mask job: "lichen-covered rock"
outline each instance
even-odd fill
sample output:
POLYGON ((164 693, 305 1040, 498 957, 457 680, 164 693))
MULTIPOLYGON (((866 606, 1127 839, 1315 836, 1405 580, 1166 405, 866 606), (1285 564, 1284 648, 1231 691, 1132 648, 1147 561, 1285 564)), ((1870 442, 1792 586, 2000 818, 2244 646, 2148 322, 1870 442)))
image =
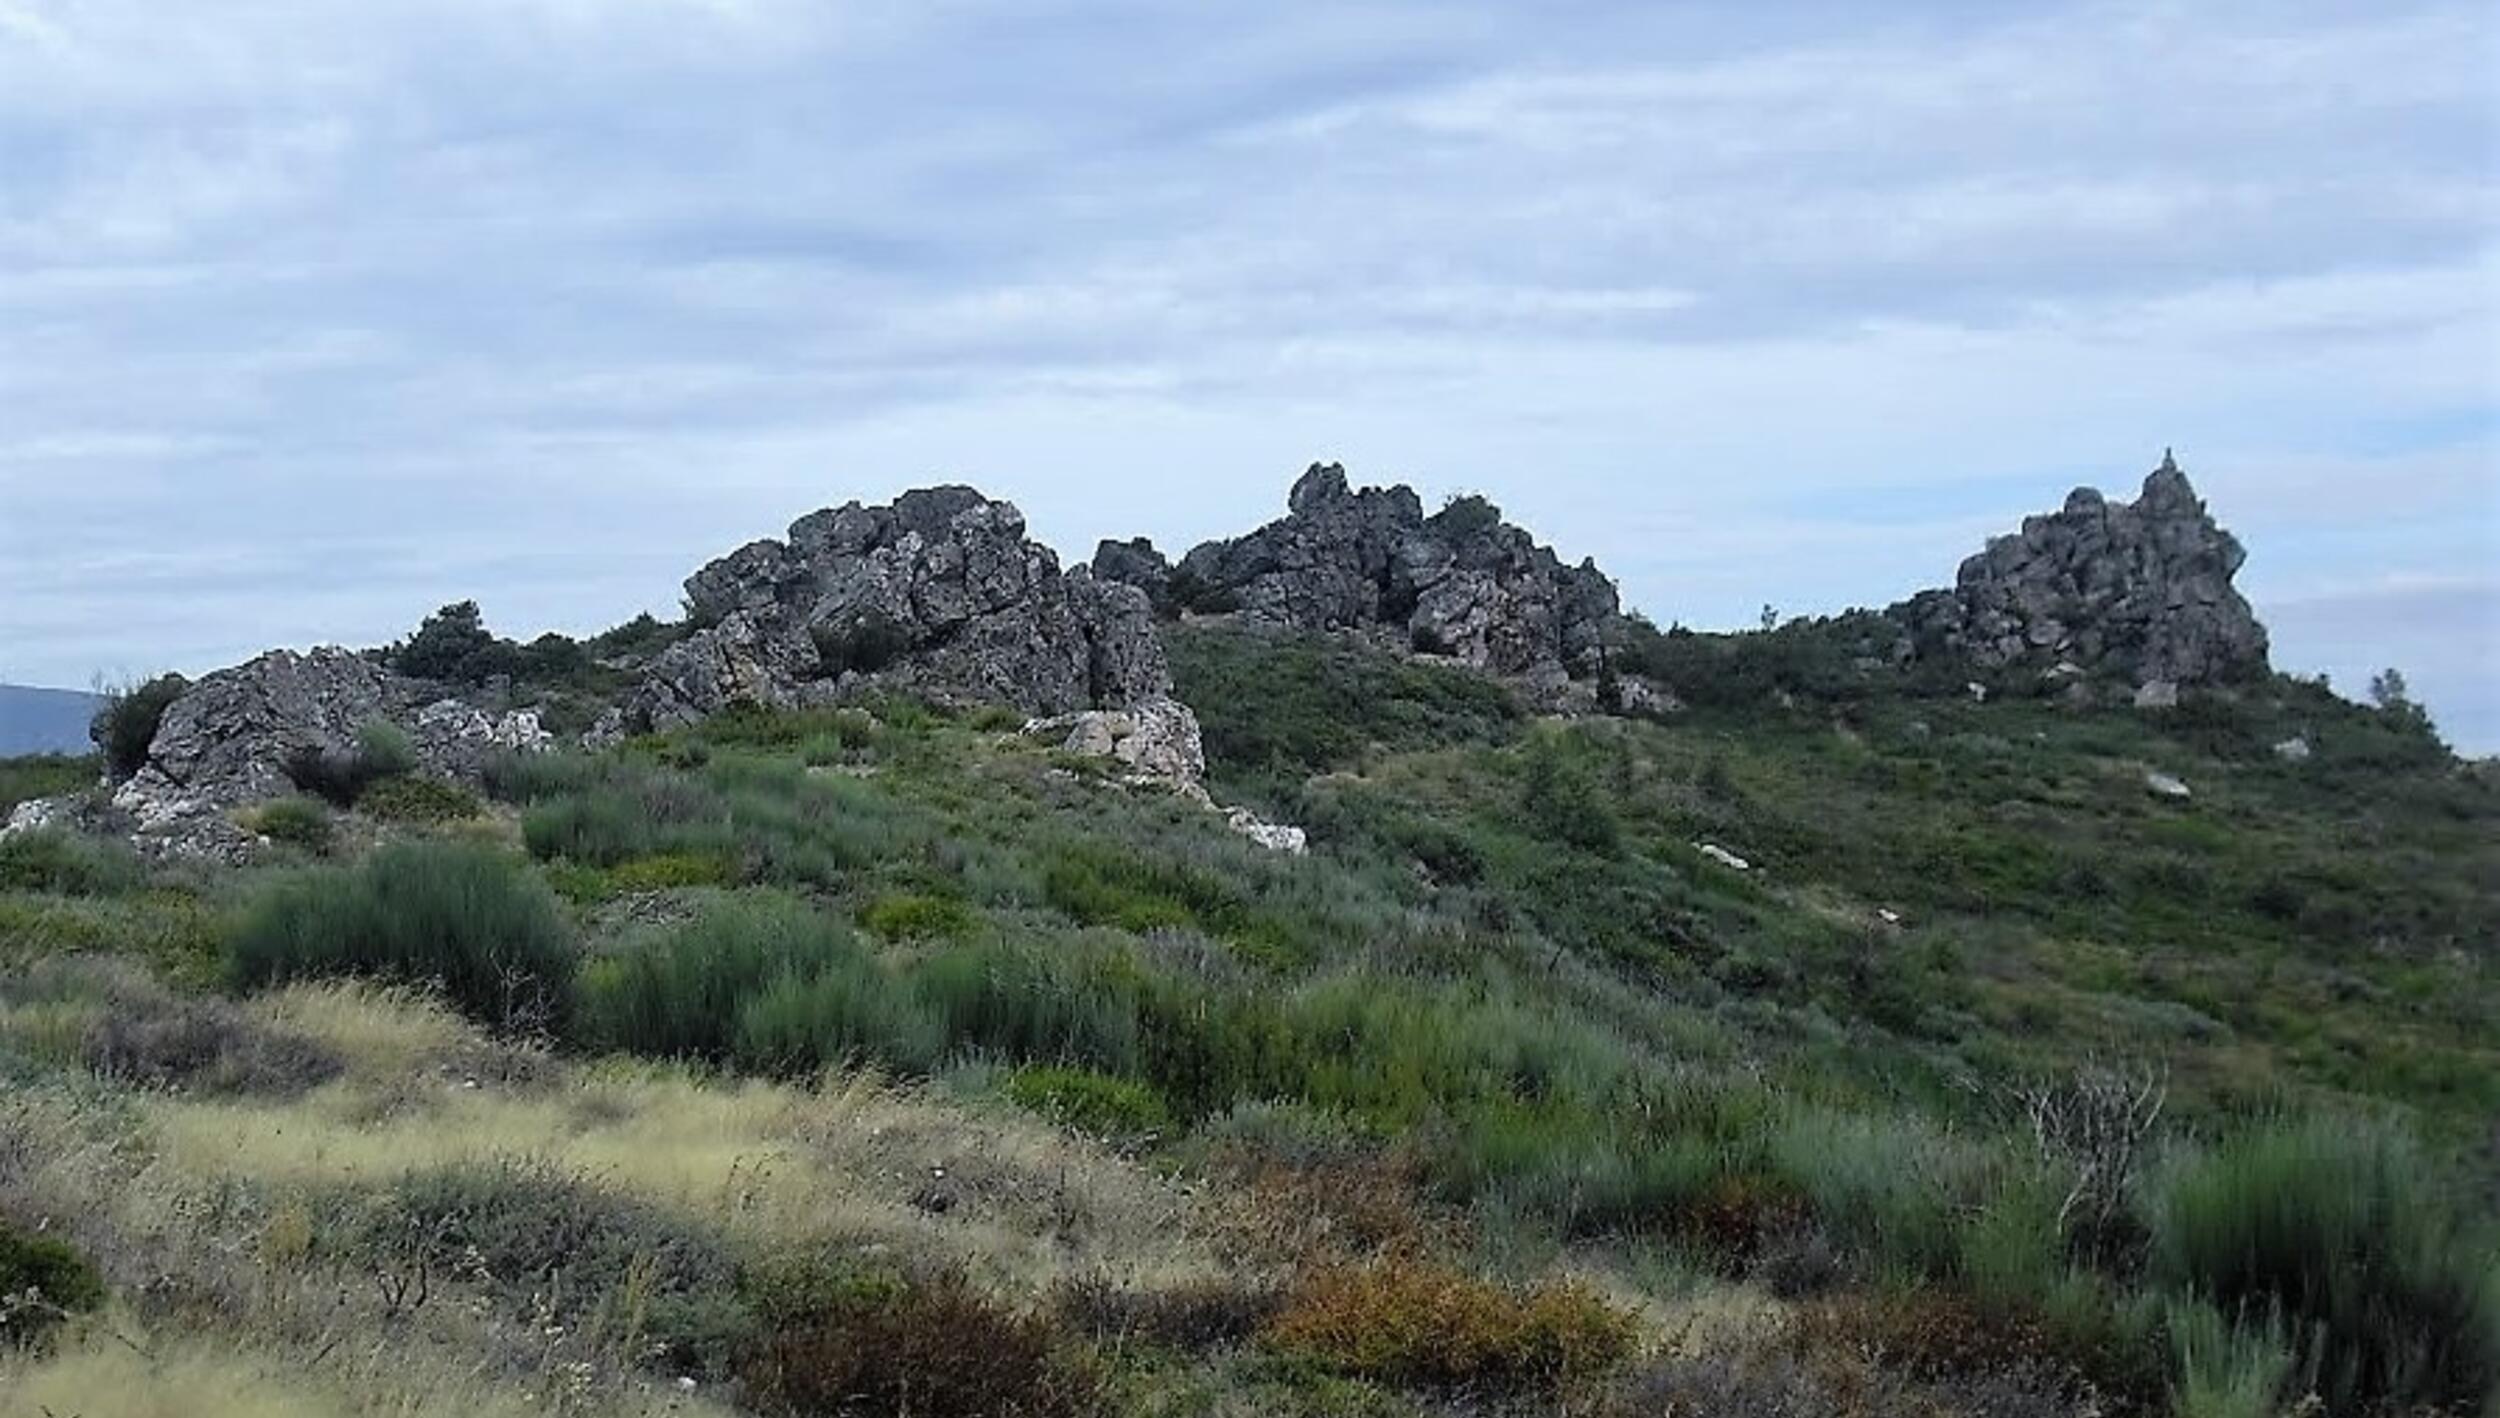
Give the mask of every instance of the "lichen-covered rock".
POLYGON ((553 742, 531 709, 496 713, 444 695, 438 685, 396 674, 357 652, 327 646, 307 653, 281 650, 200 678, 166 708, 141 768, 112 794, 113 809, 127 818, 140 848, 164 854, 234 859, 247 854, 257 840, 229 820, 234 808, 299 791, 289 767, 314 756, 351 755, 368 725, 389 724, 406 732, 420 768, 442 776, 472 780, 500 752, 541 750, 553 742))
POLYGON ((628 701, 595 732, 598 737, 687 723, 743 700, 783 708, 836 702, 873 688, 907 691, 941 703, 1005 703, 1039 715, 1127 705, 1170 693, 1171 683, 1147 594, 1134 587, 1060 569, 1055 553, 1027 538, 1021 512, 967 487, 951 486, 906 492, 888 507, 851 504, 810 514, 791 525, 786 541, 755 542, 697 571, 685 584, 689 615, 702 627, 657 657, 628 701))
POLYGON ((1025 726, 1028 735, 1059 739, 1062 750, 1086 756, 1110 759, 1124 766, 1132 776, 1178 786, 1198 783, 1204 776, 1206 765, 1199 721, 1188 707, 1167 696, 1144 699, 1121 709, 1087 711, 1035 720, 1025 726))
POLYGON ((1989 672, 2068 663, 2141 686, 2194 687, 2246 678, 2267 671, 2267 635, 2231 582, 2246 558, 2240 543, 2216 524, 2176 463, 2167 455, 2133 504, 2111 503, 2090 487, 2077 489, 2057 513, 2028 518, 2018 533, 2002 536, 1963 563, 1953 590, 1927 592, 1893 609, 1921 656, 1954 656, 1989 672))
POLYGON ((1207 543, 1189 552, 1169 581, 1188 608, 1233 610, 1254 621, 1312 630, 1380 630, 1404 648, 1449 657, 1481 670, 1518 678, 1558 672, 1570 679, 1593 679, 1602 671, 1609 635, 1620 617, 1616 586, 1590 563, 1570 567, 1482 499, 1461 499, 1429 518, 1411 487, 1351 489, 1341 466, 1315 465, 1291 488, 1288 516, 1238 539, 1207 543))

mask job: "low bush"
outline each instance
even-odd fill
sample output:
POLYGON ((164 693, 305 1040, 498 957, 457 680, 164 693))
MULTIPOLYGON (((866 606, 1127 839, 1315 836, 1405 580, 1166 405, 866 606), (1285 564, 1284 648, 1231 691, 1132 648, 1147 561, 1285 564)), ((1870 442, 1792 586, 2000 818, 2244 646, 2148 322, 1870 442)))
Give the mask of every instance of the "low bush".
POLYGON ((1174 1121, 1168 1102, 1150 1085, 1087 1070, 1037 1065, 1020 1070, 1007 1081, 1006 1094, 1017 1104, 1051 1118, 1065 1126, 1099 1137, 1138 1139, 1169 1133, 1174 1121))
POLYGON ((76 1059, 97 1075, 137 1085, 212 1095, 296 1096, 342 1073, 343 1061, 310 1039, 261 1024, 228 1000, 177 995, 134 965, 110 957, 86 956, 43 960, 16 977, 0 981, 0 1012, 62 1021, 75 1030, 76 1059))
POLYGON ((358 810, 383 821, 411 825, 431 825, 466 820, 478 816, 484 808, 476 796, 460 786, 435 778, 410 773, 381 779, 367 786, 355 799, 358 810))
POLYGON ((369 789, 385 780, 413 773, 419 765, 413 742, 406 731, 386 721, 375 720, 360 727, 354 747, 344 750, 305 747, 288 756, 282 767, 291 782, 303 792, 317 796, 340 808, 354 807, 369 789))
POLYGON ((1570 1379, 1600 1376, 1630 1356, 1636 1332, 1630 1319, 1594 1294, 1570 1282, 1516 1290, 1492 1285, 1430 1261, 1394 1259, 1363 1267, 1324 1268, 1304 1278, 1263 1333, 1268 1343, 1280 1351, 1348 1374, 1417 1387, 1478 1391, 1558 1386, 1570 1379))
POLYGON ((871 933, 889 941, 959 939, 970 933, 979 920, 970 906, 960 900, 920 893, 901 893, 877 898, 862 912, 861 923, 871 933))
POLYGON ((2295 1382, 2314 1390, 2338 1413, 2411 1408, 2473 1408, 2500 1395, 2500 1250, 2487 1226, 2467 1223, 2457 1200, 2441 1189, 2438 1171, 2408 1140, 2378 1127, 2315 1119, 2251 1130, 2206 1150, 2173 1158, 2152 1185, 2148 1218, 2153 1276, 2174 1292, 2200 1299, 2241 1323, 2278 1322, 2291 1340, 2295 1382))
POLYGON ((131 778, 143 766, 168 707, 189 688, 189 681, 179 674, 166 674, 140 682, 106 690, 105 703, 90 725, 90 736, 103 757, 107 771, 116 781, 131 778))
POLYGON ((1095 1339, 1120 1344, 1149 1343, 1189 1350, 1203 1350, 1248 1340, 1273 1318, 1284 1297, 1272 1285, 1237 1276, 1203 1279, 1161 1289, 1127 1289, 1097 1274, 1063 1284, 1053 1301, 1053 1312, 1068 1326, 1095 1339))
POLYGON ((1071 1352, 1049 1318, 1005 1305, 980 1291, 960 1272, 949 1272, 887 1294, 869 1292, 830 1298, 776 1324, 740 1368, 745 1394, 752 1407, 775 1418, 817 1418, 821 1415, 911 1414, 916 1418, 1075 1418, 1104 1412, 1106 1401, 1101 1378, 1092 1366, 1071 1352))
POLYGON ((27 1231, 0 1219, 0 1346, 23 1346, 35 1343, 68 1317, 97 1308, 106 1297, 102 1278, 91 1264, 60 1239, 27 1231))
POLYGON ((75 896, 110 896, 134 890, 144 882, 144 872, 134 853, 120 843, 55 829, 40 829, 0 839, 0 890, 33 891, 75 896))
POLYGON ((738 1294, 739 1266, 727 1243, 686 1217, 545 1163, 503 1159, 409 1173, 376 1190, 346 1198, 350 1255, 383 1273, 427 1271, 478 1281, 511 1310, 544 1311, 570 1326, 597 1319, 622 1354, 666 1363, 677 1371, 725 1377, 735 1353, 754 1332, 751 1311, 738 1294))
POLYGON ((485 845, 422 840, 386 846, 360 867, 313 870, 278 882, 256 898, 229 944, 229 969, 234 983, 249 987, 302 978, 349 975, 401 980, 439 987, 456 1008, 491 1027, 518 1032, 560 1025, 569 1006, 577 956, 558 903, 547 887, 522 864, 485 845))
POLYGON ((297 847, 315 854, 327 853, 335 838, 335 826, 328 808, 319 798, 293 797, 275 800, 253 809, 245 819, 246 826, 272 841, 297 847))

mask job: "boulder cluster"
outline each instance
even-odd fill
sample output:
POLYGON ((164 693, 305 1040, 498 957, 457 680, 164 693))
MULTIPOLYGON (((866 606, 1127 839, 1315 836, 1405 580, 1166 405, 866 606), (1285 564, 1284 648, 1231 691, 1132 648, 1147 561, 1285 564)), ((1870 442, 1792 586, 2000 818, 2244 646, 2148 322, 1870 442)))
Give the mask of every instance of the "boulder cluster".
POLYGON ((1097 578, 1136 586, 1164 611, 1231 611, 1252 622, 1303 630, 1376 632, 1398 648, 1449 657, 1474 668, 1536 684, 1593 679, 1603 670, 1610 633, 1621 615, 1616 586, 1590 562, 1572 567, 1480 498, 1461 498, 1429 517, 1411 487, 1352 489, 1341 465, 1313 465, 1291 488, 1287 516, 1240 538, 1203 543, 1173 566, 1146 541, 1104 542, 1092 563, 1097 578))
POLYGON ((2267 672, 2268 635, 2231 581, 2246 559, 2241 543, 2216 523, 2174 460, 2166 455, 2133 504, 2111 502, 2091 487, 2075 489, 2059 512, 2026 518, 2019 532, 1998 537, 1962 564, 1954 588, 1924 593, 1891 609, 1916 657, 1949 657, 1985 674, 2023 669, 2122 678, 2142 688, 2146 703, 2175 702, 2177 687, 2228 682, 2267 672))
POLYGON ((782 540, 758 540, 702 568, 685 582, 687 611, 697 630, 662 653, 599 732, 609 736, 691 723, 738 701, 790 708, 836 703, 871 689, 906 691, 945 704, 1003 704, 1044 716, 1169 698, 1172 684, 1147 598, 1133 587, 1098 580, 1083 569, 1062 573, 1055 553, 1026 537, 1023 514, 968 487, 950 486, 907 492, 889 506, 845 505, 801 517, 782 540))

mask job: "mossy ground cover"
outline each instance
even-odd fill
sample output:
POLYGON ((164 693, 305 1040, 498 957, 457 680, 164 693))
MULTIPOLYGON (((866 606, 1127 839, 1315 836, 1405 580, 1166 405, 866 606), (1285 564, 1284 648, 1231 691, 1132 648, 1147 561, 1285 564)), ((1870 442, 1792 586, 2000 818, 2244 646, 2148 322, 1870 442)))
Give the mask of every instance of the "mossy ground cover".
MULTIPOLYGON (((572 1382, 596 1412, 685 1370, 725 1404, 798 1412, 845 1385, 935 1410, 1010 1377, 959 1365, 963 1347, 878 1344, 902 1367, 851 1373, 859 1337, 961 1327, 1057 1411, 1397 1412, 1454 1401, 1519 1411, 1637 1412, 1666 1399, 1746 1411, 2057 1412, 2267 1412, 2314 1389, 2349 1411, 2479 1403, 2495 1381, 2490 1200, 2468 1184, 2500 1097, 2490 941, 2500 937, 2500 801, 2419 732, 2290 680, 2164 715, 1914 693, 1815 695, 1811 654, 1759 669, 1787 699, 1707 703, 1667 722, 1536 721, 1490 681, 1345 645, 1184 626, 1173 637, 1183 692, 1206 716, 1216 785, 1312 829, 1310 857, 1264 853, 1188 802, 1075 770, 1002 719, 898 704, 802 715, 740 713, 605 753, 513 760, 451 822, 402 813, 379 850, 357 833, 321 868, 180 874, 53 842, 21 850, 0 910, 12 970, 96 952, 137 957, 179 986, 235 988, 255 1015, 182 1017, 217 1079, 302 1075, 268 1096, 197 1096, 102 1069, 84 1031, 143 992, 0 994, 0 1053, 41 1086, 38 1125, 119 1129, 113 1150, 232 1191, 297 1266, 366 1275, 375 1292, 439 1282, 515 1325, 560 1293, 577 1372, 498 1352, 497 1393, 572 1382), (601 1236, 597 1277, 462 1260, 561 1224, 601 1236), (2147 1080, 2163 1105, 2122 1157, 2106 1150, 2108 1077, 2147 1080), (758 1265, 814 1256, 813 1302, 771 1301, 758 1265), (1675 1334, 1719 1312, 1752 1315, 1706 1365, 1675 1334), (444 995, 473 1025, 406 995, 303 983, 345 974, 444 995), (1117 1217, 1043 1181, 1054 1168, 1123 1190, 1117 1217), (811 1170, 845 1146, 885 1160, 831 1189, 811 1170), (2148 768, 2191 782, 2185 802, 2146 792, 2148 768)), ((132 1209, 173 1203, 140 1187, 81 1233, 107 1281, 166 1263, 132 1209)), ((0 1217, 45 1215, 42 1167, 0 1176, 0 1217)), ((142 1291, 123 1294, 116 1324, 192 1324, 142 1291)), ((71 1330, 57 1364, 104 1364, 71 1330)), ((417 1323, 383 1302, 359 1326, 417 1323)))

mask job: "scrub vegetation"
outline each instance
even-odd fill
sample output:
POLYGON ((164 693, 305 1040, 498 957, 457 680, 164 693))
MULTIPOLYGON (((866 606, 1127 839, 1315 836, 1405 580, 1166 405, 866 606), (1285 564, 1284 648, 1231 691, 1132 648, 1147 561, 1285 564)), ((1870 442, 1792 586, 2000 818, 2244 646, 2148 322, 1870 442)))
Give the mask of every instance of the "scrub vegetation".
MULTIPOLYGON (((1536 719, 1489 680, 1344 644, 1188 624, 1169 631, 1181 693, 1205 716, 1214 791, 1311 831, 1307 858, 1264 852, 1195 804, 1079 769, 994 716, 895 704, 797 715, 743 711, 608 750, 506 760, 477 794, 343 763, 261 819, 284 846, 250 869, 165 866, 60 830, 15 835, 0 859, 0 1412, 1255 1414, 2483 1415, 2500 1393, 2500 1245, 2490 1181, 2500 1094, 2500 790, 2421 723, 2285 678, 2154 714, 1932 692, 1844 693, 1810 621, 1754 637, 1657 636, 1644 652, 1673 683, 1737 684, 1664 721, 1536 719), (2192 784, 2186 800, 2146 792, 2148 770, 2192 784)), ((507 670, 514 653, 451 612, 394 652, 445 679, 507 670)), ((94 779, 96 764, 0 763, 6 792, 94 779)))

